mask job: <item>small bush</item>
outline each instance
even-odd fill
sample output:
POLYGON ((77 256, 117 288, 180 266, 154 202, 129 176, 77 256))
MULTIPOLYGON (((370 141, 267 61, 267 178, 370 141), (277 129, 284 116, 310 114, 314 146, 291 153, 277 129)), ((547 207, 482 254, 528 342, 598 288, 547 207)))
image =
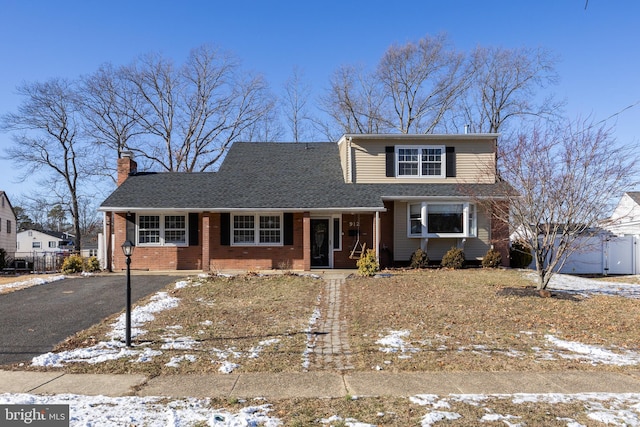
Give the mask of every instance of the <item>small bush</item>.
POLYGON ((515 268, 526 268, 532 263, 533 257, 531 253, 531 248, 522 241, 516 241, 511 244, 511 247, 509 253, 510 263, 510 267, 515 268))
POLYGON ((362 257, 358 260, 356 264, 358 268, 358 274, 362 276, 372 276, 376 274, 379 270, 379 264, 376 259, 376 254, 374 250, 368 249, 362 257))
POLYGON ((84 263, 83 268, 85 272, 96 272, 101 270, 99 269, 101 269, 99 260, 95 257, 84 258, 84 263))
POLYGON ((452 247, 443 257, 441 262, 441 266, 446 268, 455 269, 460 269, 464 267, 465 261, 465 256, 463 250, 455 247, 452 247))
POLYGON ((485 255, 482 260, 482 267, 487 268, 496 268, 501 265, 502 262, 501 253, 495 249, 491 248, 485 255))
POLYGON ((68 274, 78 273, 83 271, 83 260, 81 256, 77 255, 71 255, 65 259, 62 265, 61 269, 63 273, 68 274))
POLYGON ((428 267, 429 260, 426 252, 421 249, 417 249, 412 255, 410 261, 410 267, 413 269, 420 269, 428 267))

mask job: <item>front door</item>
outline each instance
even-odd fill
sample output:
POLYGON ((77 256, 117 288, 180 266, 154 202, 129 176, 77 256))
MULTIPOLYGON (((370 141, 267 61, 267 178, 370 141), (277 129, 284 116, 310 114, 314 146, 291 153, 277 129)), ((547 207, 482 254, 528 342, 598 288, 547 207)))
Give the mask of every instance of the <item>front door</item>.
POLYGON ((329 267, 329 219, 311 219, 311 267, 329 267))

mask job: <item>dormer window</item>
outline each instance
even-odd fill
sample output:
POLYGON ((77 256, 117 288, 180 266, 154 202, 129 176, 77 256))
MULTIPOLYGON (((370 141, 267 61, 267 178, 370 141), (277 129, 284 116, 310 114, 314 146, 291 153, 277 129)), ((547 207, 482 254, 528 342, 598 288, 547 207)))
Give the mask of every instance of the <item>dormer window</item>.
POLYGON ((433 177, 440 178, 444 177, 444 169, 445 151, 444 146, 426 146, 422 147, 397 147, 397 176, 426 177, 433 177))
POLYGON ((386 177, 413 178, 438 178, 455 177, 455 148, 442 145, 416 145, 406 146, 390 146, 385 148, 386 162, 386 177))

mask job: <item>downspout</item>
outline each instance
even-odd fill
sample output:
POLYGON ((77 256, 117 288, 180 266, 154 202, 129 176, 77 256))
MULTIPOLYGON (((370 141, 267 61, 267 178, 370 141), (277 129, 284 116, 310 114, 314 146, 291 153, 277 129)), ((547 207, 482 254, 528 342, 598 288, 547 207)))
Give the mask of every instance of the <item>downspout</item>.
POLYGON ((107 229, 106 216, 106 212, 103 212, 103 230, 101 238, 99 236, 98 245, 98 255, 100 263, 104 268, 111 272, 110 267, 107 263, 106 250, 106 235, 107 229))
POLYGON ((380 212, 376 210, 375 215, 374 233, 375 237, 375 251, 376 261, 379 266, 380 260, 380 226, 380 212))

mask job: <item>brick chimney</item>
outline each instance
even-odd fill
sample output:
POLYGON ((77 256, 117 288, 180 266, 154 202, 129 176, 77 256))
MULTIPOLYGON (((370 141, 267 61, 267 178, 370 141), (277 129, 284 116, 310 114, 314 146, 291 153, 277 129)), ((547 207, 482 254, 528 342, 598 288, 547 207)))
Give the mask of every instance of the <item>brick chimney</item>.
POLYGON ((131 174, 135 174, 137 171, 137 164, 133 157, 133 152, 126 151, 121 153, 121 157, 117 160, 117 185, 120 186, 127 178, 131 174))

